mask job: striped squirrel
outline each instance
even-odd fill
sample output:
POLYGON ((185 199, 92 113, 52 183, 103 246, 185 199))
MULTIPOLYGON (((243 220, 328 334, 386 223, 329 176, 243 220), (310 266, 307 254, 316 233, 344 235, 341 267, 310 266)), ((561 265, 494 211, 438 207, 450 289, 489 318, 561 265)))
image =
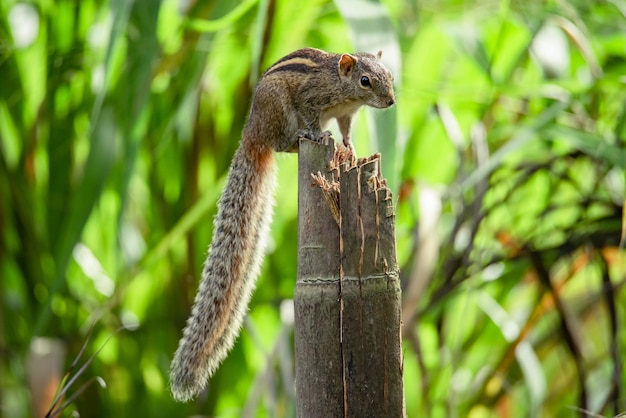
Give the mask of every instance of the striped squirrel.
POLYGON ((219 200, 213 236, 192 310, 173 360, 170 373, 171 390, 174 398, 182 402, 192 400, 205 386, 231 348, 239 332, 261 266, 264 243, 269 232, 276 179, 276 167, 273 152, 297 152, 299 137, 318 140, 330 134, 324 130, 331 119, 336 119, 346 147, 354 152, 350 134, 351 121, 356 111, 365 104, 379 109, 394 105, 393 76, 380 60, 381 52, 376 56, 367 53, 347 54, 334 54, 311 48, 304 48, 285 56, 266 70, 260 78, 255 90, 248 119, 243 130, 241 142, 233 158, 225 187, 219 200))

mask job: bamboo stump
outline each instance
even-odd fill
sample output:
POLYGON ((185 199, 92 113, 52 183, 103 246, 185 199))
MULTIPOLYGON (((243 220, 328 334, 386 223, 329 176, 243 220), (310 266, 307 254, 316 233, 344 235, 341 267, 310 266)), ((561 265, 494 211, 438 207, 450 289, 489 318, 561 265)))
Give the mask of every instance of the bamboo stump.
POLYGON ((316 417, 401 417, 405 415, 402 369, 401 336, 401 296, 395 246, 395 215, 391 194, 380 172, 380 154, 354 162, 348 161, 345 150, 337 151, 334 142, 327 144, 301 140, 299 151, 299 185, 298 276, 294 294, 297 416, 301 418, 316 417))

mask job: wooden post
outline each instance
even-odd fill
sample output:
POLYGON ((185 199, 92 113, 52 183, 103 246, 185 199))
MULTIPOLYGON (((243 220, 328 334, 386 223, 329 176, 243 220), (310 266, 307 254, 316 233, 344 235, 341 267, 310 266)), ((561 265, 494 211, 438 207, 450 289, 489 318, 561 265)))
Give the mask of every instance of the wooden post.
POLYGON ((402 371, 400 288, 395 248, 395 214, 390 192, 380 174, 380 155, 375 155, 348 168, 341 153, 335 153, 335 143, 323 144, 302 140, 299 151, 299 178, 298 277, 294 294, 297 416, 301 418, 318 417, 403 417, 405 413, 402 371), (319 172, 317 180, 311 178, 319 172))

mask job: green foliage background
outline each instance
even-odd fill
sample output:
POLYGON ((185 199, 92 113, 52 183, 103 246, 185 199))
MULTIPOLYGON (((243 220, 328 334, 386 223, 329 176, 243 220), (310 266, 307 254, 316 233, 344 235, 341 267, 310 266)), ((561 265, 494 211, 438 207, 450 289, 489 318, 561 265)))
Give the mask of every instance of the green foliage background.
POLYGON ((0 0, 0 417, 27 417, 34 413, 27 380, 29 357, 37 336, 61 340, 66 351, 64 372, 88 342, 78 367, 92 354, 97 354, 65 397, 84 389, 62 415, 134 417, 143 416, 295 417, 292 333, 289 310, 296 274, 296 155, 279 156, 280 182, 271 243, 246 324, 235 348, 199 400, 188 405, 175 404, 168 393, 167 370, 192 302, 211 232, 215 206, 246 116, 254 83, 263 69, 291 50, 310 45, 335 52, 380 49, 396 76, 398 101, 394 110, 362 114, 355 126, 356 148, 361 155, 379 151, 397 199, 397 241, 404 288, 405 390, 408 416, 452 417, 614 416, 626 410, 624 254, 619 245, 622 234, 626 159, 626 8, 621 1, 454 1, 282 0, 206 1, 0 0), (107 386, 92 384, 97 375, 107 386))

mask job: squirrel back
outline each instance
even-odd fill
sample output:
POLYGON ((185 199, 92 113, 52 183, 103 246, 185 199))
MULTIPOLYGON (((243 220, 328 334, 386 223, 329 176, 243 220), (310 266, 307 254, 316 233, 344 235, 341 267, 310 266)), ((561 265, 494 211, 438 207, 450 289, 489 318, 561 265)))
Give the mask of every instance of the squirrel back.
POLYGON ((362 104, 383 109, 394 104, 393 77, 380 61, 380 55, 362 54, 332 54, 310 47, 289 54, 267 69, 261 77, 255 90, 248 119, 244 128, 240 145, 233 158, 225 187, 219 200, 213 236, 192 310, 173 360, 170 373, 170 383, 173 396, 177 401, 189 401, 205 387, 208 379, 216 370, 231 348, 242 324, 260 268, 271 219, 276 179, 276 167, 273 151, 297 151, 299 136, 316 140, 327 134, 322 131, 331 119, 336 119, 343 137, 344 144, 354 150, 349 136, 352 117, 362 104))

